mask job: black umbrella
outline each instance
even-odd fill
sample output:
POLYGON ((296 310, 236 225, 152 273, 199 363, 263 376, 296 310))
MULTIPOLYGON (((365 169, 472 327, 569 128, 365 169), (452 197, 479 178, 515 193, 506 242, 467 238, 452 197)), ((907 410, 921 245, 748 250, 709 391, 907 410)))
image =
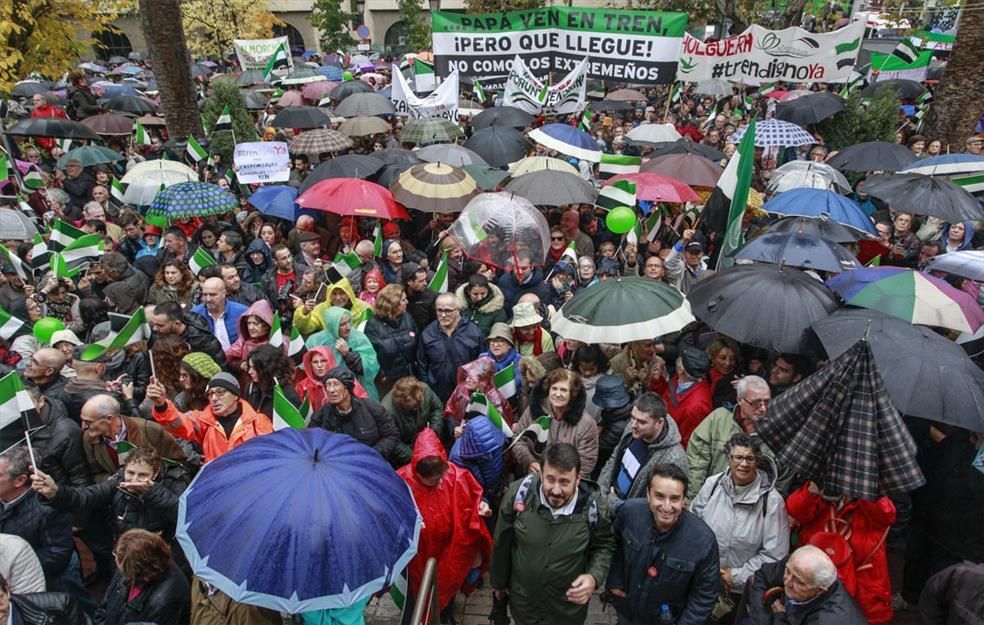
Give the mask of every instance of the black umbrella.
POLYGON ((862 264, 849 252, 838 243, 815 235, 795 233, 771 233, 767 232, 748 242, 732 254, 737 259, 776 264, 784 264, 788 266, 837 273, 847 270, 860 268, 862 264))
POLYGON ((803 126, 817 123, 843 110, 845 101, 840 97, 830 92, 818 92, 789 101, 779 103, 776 108, 775 117, 779 119, 803 126))
POLYGON ((256 90, 243 90, 242 93, 247 109, 254 110, 264 110, 269 102, 267 95, 260 91, 256 90))
POLYGON ((348 96, 335 107, 335 113, 340 116, 345 117, 372 116, 390 114, 395 112, 394 106, 388 98, 376 93, 357 93, 348 96))
POLYGON ((865 180, 864 192, 884 201, 899 211, 934 216, 951 223, 967 220, 977 220, 984 219, 984 210, 975 197, 961 187, 940 177, 908 173, 895 173, 897 174, 872 176, 865 180))
POLYGON ((341 101, 351 95, 358 93, 374 93, 373 88, 367 82, 360 80, 349 80, 339 84, 330 91, 330 98, 336 101, 341 101))
POLYGON ((871 97, 875 95, 877 91, 887 87, 896 93, 899 98, 906 99, 915 99, 925 92, 926 88, 918 82, 912 80, 902 79, 890 79, 870 83, 861 91, 861 95, 865 97, 871 97))
POLYGON ((859 240, 861 235, 856 231, 824 216, 818 218, 814 217, 790 216, 777 221, 766 230, 770 233, 798 233, 816 235, 838 243, 853 243, 859 240))
POLYGON ((413 167, 416 163, 402 162, 384 165, 381 170, 375 174, 373 181, 380 185, 389 188, 399 177, 405 171, 413 167))
POLYGON ((142 97, 129 95, 119 95, 112 98, 108 101, 108 106, 111 110, 128 112, 139 115, 156 112, 158 108, 156 104, 142 97))
POLYGON ((464 146, 481 156, 488 164, 497 167, 503 167, 524 157, 531 147, 529 140, 520 132, 512 128, 497 126, 489 126, 474 133, 472 137, 465 142, 464 146))
POLYGON ((412 165, 425 162, 416 156, 414 152, 405 149, 392 148, 374 151, 369 155, 380 160, 385 165, 409 164, 412 165))
POLYGON ((4 131, 7 135, 26 136, 34 136, 75 139, 83 139, 97 141, 101 141, 100 136, 93 130, 78 122, 57 118, 30 118, 18 122, 4 131))
POLYGON ((952 424, 977 432, 984 431, 984 371, 977 367, 960 346, 924 326, 914 325, 881 312, 859 308, 841 309, 812 326, 831 359, 852 348, 854 343, 866 336, 892 402, 902 413, 952 424))
POLYGON ((821 282, 794 268, 762 264, 733 266, 698 282, 690 291, 688 296, 694 315, 716 330, 741 342, 783 353, 801 353, 808 351, 810 335, 809 328, 815 322, 828 316, 839 307, 836 295, 821 282))
MULTIPOLYGON (((651 155, 653 158, 670 154, 685 154, 692 153, 715 161, 719 161, 725 158, 723 152, 712 147, 691 141, 688 137, 684 137, 676 141, 669 143, 658 145, 645 143, 656 148, 651 155)), ((627 142, 634 143, 644 143, 635 141, 627 140, 627 142)))
POLYGON ((569 204, 593 204, 597 197, 597 192, 593 186, 578 175, 562 171, 547 169, 522 175, 514 179, 505 187, 503 191, 512 192, 527 199, 536 206, 563 206, 569 204))
POLYGON ((28 81, 18 82, 13 88, 11 92, 11 97, 29 98, 36 94, 45 92, 51 88, 51 83, 39 81, 28 80, 28 81))
POLYGON ((916 445, 889 397, 882 378, 890 372, 880 373, 868 342, 862 340, 854 343, 849 349, 815 373, 772 400, 767 412, 756 424, 756 434, 775 452, 777 462, 806 478, 822 484, 825 494, 874 500, 883 495, 909 493, 926 482, 915 459, 916 445))
POLYGON ((881 141, 871 141, 850 146, 840 151, 826 162, 837 169, 863 172, 870 171, 897 171, 904 168, 915 161, 917 157, 913 152, 904 146, 898 144, 881 141))
POLYGON ((287 128, 295 128, 306 129, 330 126, 332 121, 322 110, 316 107, 306 106, 299 106, 285 108, 277 114, 270 124, 272 127, 287 128))
POLYGON ((313 169, 301 184, 299 191, 299 195, 318 182, 329 179, 338 178, 354 178, 367 179, 383 168, 383 163, 379 159, 363 155, 344 155, 335 157, 313 169))
POLYGON ((484 110, 473 118, 471 123, 474 128, 479 129, 485 128, 491 126, 499 126, 515 128, 523 128, 533 122, 534 116, 518 108, 507 106, 488 108, 484 110))

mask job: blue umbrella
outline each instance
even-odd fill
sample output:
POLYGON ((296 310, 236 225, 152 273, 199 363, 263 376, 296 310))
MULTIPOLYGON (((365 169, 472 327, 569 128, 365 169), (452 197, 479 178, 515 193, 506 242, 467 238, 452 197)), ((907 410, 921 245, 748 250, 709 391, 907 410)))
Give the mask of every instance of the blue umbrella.
POLYGON ((313 57, 317 56, 317 52, 313 50, 306 50, 302 53, 301 58, 304 60, 308 60, 313 57))
POLYGON ((139 66, 133 65, 123 65, 112 70, 117 73, 131 75, 136 75, 141 74, 145 72, 145 68, 139 66))
POLYGON ((315 211, 299 208, 295 202, 298 192, 296 188, 284 185, 260 186, 249 198, 248 202, 259 210, 262 214, 280 218, 293 222, 300 216, 305 214, 315 216, 315 211))
POLYGON ((177 537, 196 575, 231 596, 233 600, 293 614, 348 607, 389 586, 415 555, 422 519, 408 487, 377 452, 347 436, 329 433, 321 429, 286 429, 248 441, 206 465, 180 499, 177 537))
POLYGON ((235 196, 227 190, 214 184, 195 181, 189 181, 170 186, 158 192, 148 210, 148 215, 173 220, 199 216, 216 215, 237 209, 240 205, 235 196))
POLYGON ((827 215, 834 221, 866 233, 877 235, 874 225, 858 204, 842 195, 822 189, 800 188, 782 193, 766 203, 763 208, 766 212, 779 214, 812 217, 827 215))
POLYGON ((327 80, 332 81, 341 81, 343 78, 343 70, 339 67, 332 65, 322 66, 315 68, 316 72, 326 77, 327 80))
POLYGON ((572 157, 598 163, 601 159, 601 152, 596 141, 587 133, 566 124, 552 123, 530 131, 528 138, 548 148, 572 157))

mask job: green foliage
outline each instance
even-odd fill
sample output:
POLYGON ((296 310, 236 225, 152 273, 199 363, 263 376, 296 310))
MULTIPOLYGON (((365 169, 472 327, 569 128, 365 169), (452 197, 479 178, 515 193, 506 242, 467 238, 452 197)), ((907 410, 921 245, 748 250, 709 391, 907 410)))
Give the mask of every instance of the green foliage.
POLYGON ((831 149, 838 150, 853 144, 877 140, 894 142, 898 116, 898 98, 891 88, 886 87, 878 90, 873 98, 865 106, 858 91, 853 92, 846 101, 844 110, 818 124, 818 130, 831 149))
POLYGON ((545 0, 464 0, 468 13, 494 13, 541 8, 546 5, 545 0))
POLYGON ((315 0, 312 5, 312 12, 310 20, 313 26, 320 31, 321 36, 320 40, 322 49, 329 51, 340 50, 344 51, 357 43, 351 36, 350 25, 353 15, 342 10, 342 2, 348 0, 315 0))
POLYGON ((419 52, 431 49, 431 32, 429 14, 426 19, 422 15, 420 0, 399 0, 398 6, 404 23, 405 44, 408 52, 419 52))
MULTIPOLYGON (((236 142, 240 143, 254 141, 258 139, 252 116, 246 107, 244 99, 238 87, 232 84, 214 83, 212 87, 212 95, 208 99, 202 117, 207 127, 215 125, 225 106, 229 107, 236 142)), ((210 150, 221 153, 226 162, 232 162, 234 146, 232 132, 226 131, 219 131, 210 135, 210 150)))

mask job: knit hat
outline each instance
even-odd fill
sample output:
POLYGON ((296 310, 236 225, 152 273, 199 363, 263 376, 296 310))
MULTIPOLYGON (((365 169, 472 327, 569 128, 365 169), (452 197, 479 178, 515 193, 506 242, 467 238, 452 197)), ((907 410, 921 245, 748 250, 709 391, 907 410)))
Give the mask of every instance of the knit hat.
POLYGON ((221 372, 219 365, 207 354, 200 352, 192 352, 185 355, 181 362, 191 370, 205 380, 210 380, 212 377, 221 372))
POLYGON ((350 392, 352 392, 355 386, 355 378, 349 370, 343 367, 335 367, 327 373, 324 380, 326 382, 331 379, 339 380, 350 392))
POLYGON ((240 385, 234 376, 226 372, 220 372, 211 377, 206 387, 206 392, 213 389, 222 388, 227 390, 239 396, 241 393, 240 385))

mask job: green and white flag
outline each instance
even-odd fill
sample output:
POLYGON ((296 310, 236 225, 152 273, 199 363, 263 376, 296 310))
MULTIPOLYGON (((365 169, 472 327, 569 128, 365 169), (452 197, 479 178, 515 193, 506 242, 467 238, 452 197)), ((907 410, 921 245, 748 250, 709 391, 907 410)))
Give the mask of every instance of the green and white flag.
POLYGON ((121 203, 125 203, 124 197, 125 191, 121 182, 117 178, 113 177, 111 181, 111 195, 117 202, 121 203))
POLYGON ((12 267, 20 278, 25 282, 29 282, 33 280, 33 272, 30 267, 26 266, 24 262, 15 254, 10 252, 6 245, 0 244, 0 254, 2 254, 4 261, 12 267))
POLYGON ((49 249, 54 252, 59 252, 71 245, 78 239, 87 235, 87 233, 62 220, 56 219, 52 226, 48 244, 49 249))
POLYGON ((545 446, 548 440, 551 422, 551 417, 547 416, 542 416, 535 419, 523 430, 516 436, 516 441, 524 437, 534 438, 535 446, 540 447, 545 446))
POLYGON ((337 254, 332 264, 325 272, 326 279, 330 284, 334 284, 347 277, 355 270, 362 266, 362 261, 354 251, 343 254, 337 254))
POLYGON ((868 78, 869 82, 882 81, 890 79, 906 79, 920 82, 926 80, 930 63, 933 56, 933 50, 923 50, 910 64, 893 54, 885 54, 871 53, 871 63, 868 78))
POLYGON ((719 180, 712 196, 719 195, 718 201, 727 201, 727 222, 716 267, 718 271, 734 265, 734 259, 730 257, 730 253, 739 248, 743 242, 742 221, 752 180, 755 142, 755 130, 756 122, 754 117, 739 144, 736 154, 732 157, 719 180))
POLYGON ((642 157, 602 153, 599 165, 599 170, 600 174, 610 176, 635 173, 640 172, 641 158, 642 157))
POLYGON ((907 64, 913 63, 919 56, 921 52, 920 48, 908 38, 903 38, 892 52, 892 55, 898 58, 907 64))
POLYGON ((68 265, 74 269, 83 264, 79 261, 91 261, 100 257, 104 252, 104 243, 98 232, 80 237, 64 248, 60 253, 68 265))
POLYGON ((207 158, 208 156, 208 151, 201 146, 193 136, 189 135, 186 151, 193 161, 198 162, 207 158))
POLYGON ((771 82, 762 85, 759 87, 758 92, 762 98, 776 90, 776 82, 771 82))
POLYGON ((413 72, 415 83, 415 90, 418 92, 426 92, 433 91, 435 87, 435 81, 434 66, 418 58, 414 58, 413 63, 413 72))
POLYGON ((483 392, 477 390, 472 396, 466 408, 466 412, 475 412, 487 416, 492 423, 503 432, 506 438, 510 438, 514 435, 509 425, 503 418, 494 404, 490 402, 483 392))
POLYGON ((363 332, 368 321, 374 315, 372 307, 366 306, 357 316, 353 316, 351 322, 352 328, 363 332))
POLYGON ((296 407, 286 398, 280 385, 276 384, 274 388, 273 399, 273 430, 277 431, 289 428, 304 429, 306 426, 304 418, 298 408, 296 407))
POLYGON ((593 112, 591 111, 590 104, 584 108, 581 114, 578 125, 578 129, 586 132, 590 132, 593 118, 593 112))
POLYGON ((429 289, 437 293, 447 293, 449 286, 449 274, 448 255, 445 251, 442 255, 433 277, 428 286, 429 289))
POLYGON ((481 85, 478 80, 474 80, 473 85, 473 92, 477 101, 484 104, 487 99, 487 95, 484 89, 481 85))
POLYGON ((52 273, 57 277, 70 279, 75 277, 80 273, 81 269, 70 269, 62 254, 58 252, 52 252, 49 263, 52 273))
POLYGON ((517 394, 517 388, 515 374, 515 365, 514 362, 496 373, 493 378, 494 383, 498 391, 505 399, 509 399, 517 394))
POLYGON ((280 315, 277 311, 274 311, 273 318, 268 337, 268 344, 273 347, 282 348, 284 343, 284 338, 282 330, 280 315))
POLYGON ((226 105, 223 109, 218 119, 211 129, 212 133, 219 131, 232 130, 232 125, 231 114, 228 106, 226 105))
POLYGON ((19 373, 13 372, 0 379, 0 454, 21 443, 28 431, 42 425, 38 422, 36 409, 32 399, 25 389, 19 373))
POLYGON ((21 328, 25 326, 25 322, 18 318, 13 316, 0 305, 0 338, 9 341, 21 328))
POLYGON ((682 94, 682 84, 679 82, 674 82, 673 86, 670 92, 669 98, 671 103, 674 104, 679 102, 681 98, 682 94))
POLYGON ((144 308, 140 306, 132 316, 121 315, 112 313, 109 314, 110 326, 110 333, 102 340, 86 346, 81 355, 82 361, 90 361, 98 358, 107 353, 150 338, 151 331, 146 319, 144 308))
POLYGON ((306 348, 303 337, 301 335, 299 330, 296 326, 292 326, 290 341, 288 345, 287 354, 288 357, 297 357, 302 355, 306 352, 306 348))
POLYGON ((566 248, 563 253, 560 260, 565 261, 571 264, 572 266, 577 267, 577 262, 578 262, 576 250, 576 242, 571 241, 566 248))
POLYGON ((968 192, 974 194, 978 194, 984 192, 984 174, 977 173, 968 175, 951 177, 950 181, 959 186, 968 192))
POLYGON ((317 106, 320 108, 323 107, 329 107, 331 102, 330 95, 326 92, 320 99, 317 106))
POLYGON ((607 210, 611 210, 620 206, 625 206, 630 208, 634 208, 636 204, 636 187, 635 183, 625 180, 619 180, 602 188, 596 200, 596 205, 607 210))
POLYGON ((124 464, 127 457, 134 450, 138 448, 127 440, 119 440, 114 445, 114 449, 117 455, 118 462, 121 466, 124 464))
POLYGON ((394 604, 401 610, 403 610, 405 604, 408 591, 408 581, 406 568, 393 580, 393 583, 390 587, 389 592, 394 604))
POLYGON ((382 248, 383 246, 382 229, 381 222, 377 221, 376 225, 374 228, 373 256, 377 258, 381 257, 383 252, 382 248))
POLYGON ((850 78, 845 84, 838 94, 842 98, 846 99, 852 91, 859 87, 864 81, 864 75, 856 71, 852 71, 850 78))
POLYGON ((32 269, 36 272, 41 272, 50 266, 51 253, 48 249, 48 245, 40 233, 35 233, 33 244, 31 262, 32 269))
POLYGON ((264 81, 268 83, 272 81, 274 71, 278 69, 289 67, 290 59, 285 46, 282 42, 270 58, 264 72, 264 81))
POLYGON ((203 268, 217 264, 215 260, 207 250, 203 247, 199 247, 195 252, 189 261, 189 268, 196 277, 203 268))
POLYGON ((10 176, 10 172, 9 157, 5 154, 0 155, 0 181, 6 181, 10 176))
POLYGON ((67 138, 56 138, 56 144, 60 147, 63 152, 67 152, 71 149, 71 145, 74 140, 67 138))
POLYGON ((151 137, 142 124, 135 122, 133 127, 134 129, 134 143, 137 145, 151 145, 151 137))
POLYGON ((45 186, 44 179, 42 173, 36 170, 32 170, 23 175, 23 187, 26 192, 30 193, 44 188, 45 186))
POLYGON ((627 243, 638 247, 639 241, 642 240, 645 231, 647 241, 652 242, 659 233, 662 220, 663 213, 661 208, 654 206, 645 220, 645 230, 641 221, 637 220, 635 226, 626 235, 626 239, 627 243))

